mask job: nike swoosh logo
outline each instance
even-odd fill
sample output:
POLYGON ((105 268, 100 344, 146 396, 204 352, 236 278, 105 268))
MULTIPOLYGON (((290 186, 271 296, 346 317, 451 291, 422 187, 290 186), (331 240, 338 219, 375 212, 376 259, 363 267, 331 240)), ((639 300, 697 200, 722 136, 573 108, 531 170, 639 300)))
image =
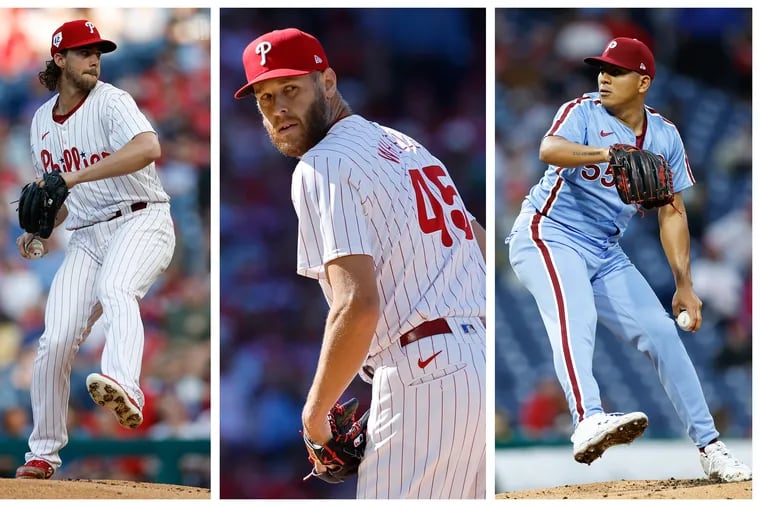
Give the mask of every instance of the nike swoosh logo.
POLYGON ((44 140, 46 136, 51 132, 48 131, 46 132, 42 135, 41 140, 44 140))
POLYGON ((423 362, 422 358, 418 359, 418 366, 423 369, 437 356, 443 351, 438 351, 431 356, 425 360, 423 362))
POLYGON ((615 131, 608 132, 604 132, 602 129, 600 132, 600 136, 602 137, 606 137, 613 134, 614 132, 615 131))

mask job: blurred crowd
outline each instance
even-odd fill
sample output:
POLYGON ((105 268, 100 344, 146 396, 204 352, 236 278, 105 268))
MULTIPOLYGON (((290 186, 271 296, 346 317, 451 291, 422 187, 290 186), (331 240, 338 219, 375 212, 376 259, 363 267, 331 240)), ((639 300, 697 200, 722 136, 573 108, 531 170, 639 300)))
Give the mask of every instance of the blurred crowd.
MULTIPOLYGON (((100 356, 105 336, 99 323, 82 346, 73 364, 68 428, 71 440, 108 438, 129 439, 208 439, 210 435, 210 268, 209 249, 210 149, 210 9, 122 9, 108 8, 4 9, 0 10, 0 172, 0 287, 0 443, 15 439, 25 442, 31 430, 30 383, 31 367, 41 332, 47 293, 71 235, 61 227, 52 234, 48 255, 36 261, 22 259, 14 242, 20 233, 15 202, 22 186, 34 177, 29 150, 29 128, 33 112, 52 95, 38 81, 37 75, 48 59, 52 31, 66 21, 85 18, 94 22, 102 36, 117 43, 117 51, 102 56, 102 80, 129 91, 157 131, 163 152, 157 164, 160 178, 170 197, 178 244, 171 265, 140 303, 146 335, 141 385, 146 397, 145 421, 137 431, 122 430, 110 413, 95 406, 85 390, 85 376, 100 369, 100 356)), ((56 477, 152 480, 155 462, 146 458, 100 458, 68 460, 65 448, 62 453, 64 464, 56 477)), ((189 462, 185 480, 188 484, 209 487, 210 467, 207 454, 189 462)), ((9 456, 0 451, 0 476, 10 477, 24 455, 9 456)))
MULTIPOLYGON (((221 9, 220 16, 220 187, 220 306, 221 361, 220 370, 220 485, 222 498, 355 498, 355 481, 330 486, 317 479, 301 480, 311 470, 301 436, 301 409, 315 370, 327 308, 318 284, 295 274, 297 221, 290 199, 290 179, 297 160, 284 157, 271 146, 253 99, 234 101, 232 95, 246 81, 241 62, 242 51, 254 38, 273 29, 296 27, 315 35, 325 48, 330 65, 336 70, 339 90, 357 114, 415 137, 447 166, 469 210, 485 226, 485 9, 221 9)), ((368 408, 371 386, 356 379, 341 401, 353 396, 360 400, 359 414, 368 408)))
MULTIPOLYGON (((649 45, 655 56, 657 71, 647 103, 679 127, 697 185, 683 194, 688 213, 692 252, 692 276, 696 293, 703 299, 704 327, 713 330, 721 343, 711 345, 714 352, 708 367, 719 373, 735 368, 751 370, 751 150, 751 9, 607 9, 589 8, 585 9, 497 9, 495 36, 496 111, 495 220, 497 283, 519 288, 508 262, 508 250, 503 244, 525 195, 547 169, 538 159, 538 145, 561 104, 596 89, 597 70, 583 62, 583 57, 601 54, 608 40, 621 36, 635 37, 649 45)), ((517 432, 529 438, 571 433, 566 402, 555 378, 539 379, 533 392, 520 401, 519 407, 497 407, 497 438, 507 440, 517 432)), ((634 217, 620 244, 652 285, 667 310, 674 291, 671 274, 659 242, 656 212, 634 217)), ((496 364, 497 380, 509 364, 496 364)), ((519 309, 504 308, 507 315, 519 309)))

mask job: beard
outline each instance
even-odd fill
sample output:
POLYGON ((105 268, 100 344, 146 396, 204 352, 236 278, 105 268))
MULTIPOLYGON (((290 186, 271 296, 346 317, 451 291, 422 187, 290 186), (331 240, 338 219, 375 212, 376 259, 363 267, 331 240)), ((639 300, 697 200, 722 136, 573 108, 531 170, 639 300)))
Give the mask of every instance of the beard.
POLYGON ((93 76, 95 80, 87 78, 80 73, 76 73, 65 67, 63 71, 66 79, 68 81, 78 90, 85 93, 90 91, 96 86, 97 82, 99 76, 97 74, 93 76))
POLYGON ((287 140, 278 140, 276 128, 265 119, 264 124, 266 130, 273 145, 285 156, 299 158, 320 141, 323 139, 329 129, 328 116, 328 109, 327 102, 324 95, 321 90, 318 90, 317 95, 314 101, 309 107, 299 123, 302 130, 301 134, 298 138, 287 140))

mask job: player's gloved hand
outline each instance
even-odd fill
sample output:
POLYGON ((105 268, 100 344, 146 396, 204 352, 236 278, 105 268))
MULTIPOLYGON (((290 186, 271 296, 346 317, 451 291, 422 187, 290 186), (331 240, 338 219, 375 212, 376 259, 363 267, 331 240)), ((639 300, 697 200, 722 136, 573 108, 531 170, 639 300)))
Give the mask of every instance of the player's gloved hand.
POLYGON ((313 476, 330 483, 342 483, 346 478, 356 474, 364 454, 366 443, 366 427, 369 414, 369 410, 356 421, 355 415, 359 402, 353 398, 343 404, 336 403, 328 415, 332 436, 328 441, 321 445, 314 442, 303 432, 303 438, 309 455, 308 459, 313 466, 312 471, 303 479, 305 480, 313 476))
POLYGON ((647 150, 640 149, 634 146, 622 144, 616 144, 609 147, 610 160, 609 164, 612 169, 616 188, 622 201, 627 204, 633 204, 640 208, 649 209, 663 206, 672 203, 674 198, 672 175, 668 162, 661 156, 647 150))
POLYGON ((69 193, 66 183, 62 177, 60 171, 54 171, 45 174, 41 180, 29 183, 24 186, 20 196, 18 208, 19 226, 27 232, 45 239, 49 238, 53 230, 58 212, 63 205, 69 193))

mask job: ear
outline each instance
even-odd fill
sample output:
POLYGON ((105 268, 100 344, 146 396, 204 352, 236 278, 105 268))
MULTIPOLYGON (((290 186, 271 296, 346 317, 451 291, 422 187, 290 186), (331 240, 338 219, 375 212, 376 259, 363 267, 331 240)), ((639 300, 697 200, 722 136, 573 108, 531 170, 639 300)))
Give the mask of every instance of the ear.
POLYGON ((63 68, 64 66, 65 58, 64 54, 60 53, 56 53, 53 55, 53 59, 55 63, 58 67, 63 68))
POLYGON ((322 76, 325 89, 325 96, 328 98, 332 98, 336 94, 337 90, 337 78, 336 74, 332 68, 328 68, 323 72, 322 76))
POLYGON ((645 75, 641 75, 640 80, 639 88, 640 92, 645 93, 648 91, 651 85, 651 79, 649 76, 645 75))

